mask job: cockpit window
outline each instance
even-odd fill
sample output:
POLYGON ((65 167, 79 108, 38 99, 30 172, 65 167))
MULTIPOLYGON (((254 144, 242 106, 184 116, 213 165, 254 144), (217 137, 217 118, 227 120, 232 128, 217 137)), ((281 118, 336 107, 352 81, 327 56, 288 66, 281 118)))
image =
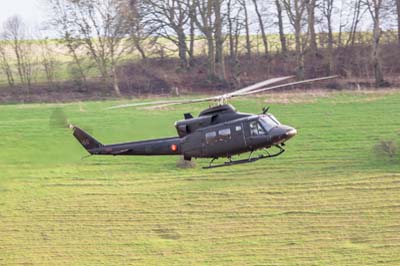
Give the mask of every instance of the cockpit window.
POLYGON ((267 115, 269 116, 264 116, 260 118, 260 122, 265 129, 265 130, 269 131, 274 127, 280 124, 278 120, 273 116, 271 115, 267 115))
POLYGON ((258 121, 251 121, 250 124, 250 130, 251 136, 256 136, 265 134, 265 130, 262 127, 258 121))
POLYGON ((271 114, 269 114, 269 118, 270 118, 275 122, 276 122, 277 125, 280 125, 281 124, 275 116, 271 114))

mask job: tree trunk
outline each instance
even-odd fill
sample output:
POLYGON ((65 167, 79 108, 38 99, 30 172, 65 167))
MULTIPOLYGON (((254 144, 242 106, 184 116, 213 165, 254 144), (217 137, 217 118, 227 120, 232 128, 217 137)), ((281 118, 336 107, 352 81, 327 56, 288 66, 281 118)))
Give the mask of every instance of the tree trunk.
POLYGON ((385 85, 385 81, 381 67, 380 57, 379 56, 380 45, 380 40, 382 33, 380 26, 381 14, 382 8, 382 4, 383 0, 374 0, 367 3, 367 7, 373 21, 373 32, 372 55, 372 62, 375 80, 376 87, 381 87, 385 85))
POLYGON ((329 68, 328 70, 330 75, 335 72, 334 56, 333 51, 334 53, 333 46, 333 41, 334 43, 333 36, 333 32, 332 28, 331 19, 332 18, 328 17, 328 44, 329 62, 329 68))
POLYGON ((145 60, 147 59, 147 57, 140 41, 140 37, 138 36, 134 36, 133 39, 134 44, 136 49, 138 50, 140 54, 142 59, 145 60))
POLYGON ((215 56, 216 68, 216 72, 219 79, 223 81, 226 80, 225 74, 224 51, 223 43, 224 45, 224 39, 222 35, 222 26, 221 5, 221 1, 219 0, 214 0, 215 24, 215 50, 216 54, 215 56))
POLYGON ((115 64, 113 64, 112 69, 113 83, 113 87, 115 92, 117 96, 121 97, 122 95, 120 91, 119 85, 116 68, 115 64))
POLYGON ((6 74, 7 78, 7 81, 10 87, 14 87, 15 85, 14 77, 13 76, 12 71, 9 65, 8 64, 4 70, 6 74))
MULTIPOLYGON (((328 75, 331 75, 334 71, 335 73, 334 66, 334 53, 333 49, 334 41, 333 31, 332 24, 332 16, 334 4, 334 0, 323 0, 322 5, 322 11, 323 15, 326 20, 328 31, 328 39, 327 43, 328 51, 328 75)), ((339 33, 339 39, 340 37, 340 31, 339 33)))
POLYGON ((3 62, 2 64, 2 68, 5 75, 6 75, 8 84, 10 87, 14 87, 15 83, 11 68, 9 64, 3 62))
POLYGON ((215 55, 215 46, 214 41, 212 35, 212 33, 209 33, 207 37, 208 51, 208 75, 210 79, 215 79, 216 75, 215 55))
POLYGON ((180 66, 182 69, 186 69, 188 68, 187 53, 186 36, 182 30, 179 35, 178 38, 178 47, 180 62, 180 66))
POLYGON ((302 50, 301 39, 301 34, 300 30, 297 30, 296 28, 295 33, 296 59, 296 66, 297 64, 296 74, 298 79, 303 80, 304 78, 304 59, 302 50))
POLYGON ((318 49, 317 44, 315 28, 315 1, 317 0, 306 0, 306 4, 308 21, 308 34, 310 42, 309 48, 307 52, 309 56, 308 57, 308 75, 311 77, 315 77, 317 73, 316 74, 317 53, 318 55, 317 47, 318 49))
POLYGON ((385 82, 381 68, 381 65, 379 55, 379 46, 381 34, 380 24, 379 17, 376 17, 375 20, 374 24, 373 37, 373 43, 372 60, 374 72, 375 82, 375 86, 379 87, 383 86, 385 82))
POLYGON ((189 46, 189 64, 190 66, 194 66, 194 57, 195 57, 194 53, 195 47, 194 48, 195 42, 195 17, 194 17, 196 14, 194 7, 195 9, 194 3, 193 6, 190 7, 190 32, 189 39, 190 37, 189 46))
POLYGON ((216 76, 215 44, 214 35, 215 29, 213 21, 215 18, 214 10, 213 1, 194 1, 196 8, 198 16, 195 16, 195 21, 196 25, 204 35, 207 41, 207 66, 208 78, 211 80, 215 80, 216 76))
POLYGON ((252 0, 254 4, 255 8, 255 10, 258 20, 261 32, 261 35, 264 47, 264 55, 267 56, 268 56, 269 53, 267 36, 265 32, 264 21, 263 23, 262 16, 259 9, 257 0, 252 0))
POLYGON ((20 47, 20 43, 18 40, 14 40, 13 43, 13 47, 14 53, 16 57, 17 61, 17 69, 21 84, 25 85, 26 83, 24 72, 21 55, 20 47))
POLYGON ((308 26, 310 41, 310 48, 311 52, 315 54, 317 51, 317 45, 315 29, 315 1, 317 0, 307 0, 307 4, 308 22, 308 26))
POLYGON ((243 6, 245 18, 245 23, 246 41, 246 53, 248 58, 251 58, 251 53, 252 55, 251 48, 250 29, 249 26, 249 19, 248 14, 247 5, 245 1, 243 1, 243 6))
POLYGON ((288 53, 287 52, 286 35, 285 37, 283 22, 282 9, 281 3, 280 5, 280 0, 276 0, 275 2, 278 14, 278 18, 279 34, 281 46, 281 52, 284 54, 288 53))
POLYGON ((231 15, 232 14, 232 10, 231 6, 232 2, 233 1, 229 0, 227 4, 227 11, 228 29, 229 47, 229 56, 231 60, 232 63, 236 57, 234 51, 234 34, 233 23, 231 15))
POLYGON ((397 19, 398 35, 398 42, 400 46, 400 0, 396 0, 397 14, 397 19))

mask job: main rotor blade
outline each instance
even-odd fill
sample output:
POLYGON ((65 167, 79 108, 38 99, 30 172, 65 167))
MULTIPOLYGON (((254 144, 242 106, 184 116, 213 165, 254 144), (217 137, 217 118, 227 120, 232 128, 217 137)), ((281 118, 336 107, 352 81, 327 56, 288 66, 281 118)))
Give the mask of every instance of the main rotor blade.
POLYGON ((331 76, 319 78, 311 79, 300 81, 288 83, 271 87, 254 90, 252 91, 239 94, 232 95, 232 97, 244 96, 258 93, 276 89, 281 88, 297 85, 309 83, 313 82, 326 80, 333 79, 338 77, 336 74, 335 76, 331 76))
POLYGON ((218 100, 220 96, 216 96, 212 97, 196 99, 192 99, 176 100, 168 100, 163 101, 147 102, 137 103, 127 104, 109 107, 110 108, 106 108, 110 110, 113 109, 117 109, 124 108, 141 106, 156 105, 164 106, 167 105, 173 105, 186 104, 202 102, 213 101, 218 100))
POLYGON ((283 77, 280 77, 267 80, 260 82, 255 84, 238 90, 233 92, 222 95, 222 97, 228 98, 234 95, 239 94, 245 93, 271 85, 275 83, 281 82, 295 77, 296 76, 287 76, 283 77))
POLYGON ((169 100, 151 102, 137 103, 127 104, 110 107, 106 109, 116 109, 142 106, 155 105, 163 107, 165 106, 185 104, 204 102, 212 101, 216 101, 229 98, 234 95, 243 93, 258 89, 269 85, 293 78, 295 76, 287 76, 283 77, 275 78, 260 82, 255 84, 227 94, 219 95, 211 97, 196 99, 173 100, 167 101, 169 100))
POLYGON ((319 81, 335 78, 339 76, 334 76, 312 79, 301 81, 284 84, 265 88, 261 88, 269 85, 293 78, 295 76, 285 76, 287 77, 282 77, 266 80, 233 92, 221 95, 211 97, 195 99, 172 100, 168 100, 151 102, 146 102, 127 104, 110 107, 106 109, 116 109, 132 107, 144 106, 155 105, 155 107, 162 107, 174 105, 189 104, 194 103, 214 101, 219 101, 233 97, 249 95, 262 92, 279 88, 319 81))

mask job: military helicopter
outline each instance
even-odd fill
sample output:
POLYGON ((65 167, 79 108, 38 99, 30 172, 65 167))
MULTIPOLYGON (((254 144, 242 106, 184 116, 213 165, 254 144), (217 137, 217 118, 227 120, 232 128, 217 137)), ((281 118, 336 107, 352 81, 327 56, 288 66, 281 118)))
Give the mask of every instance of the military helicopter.
POLYGON ((195 118, 189 113, 184 114, 184 119, 175 123, 178 136, 174 137, 115 144, 104 145, 78 127, 71 125, 75 137, 87 151, 91 155, 133 156, 138 155, 146 156, 167 155, 182 155, 186 161, 190 161, 194 158, 211 158, 210 163, 204 169, 242 164, 279 156, 286 151, 283 147, 288 140, 294 137, 298 133, 295 128, 281 124, 275 116, 269 112, 269 108, 264 108, 261 114, 249 114, 239 112, 226 101, 231 98, 249 95, 280 88, 336 78, 338 76, 332 76, 275 85, 295 77, 287 76, 267 80, 239 90, 221 95, 199 99, 146 102, 114 106, 107 109, 115 109, 150 105, 160 107, 182 104, 188 104, 202 102, 215 102, 216 104, 204 110, 195 118), (249 158, 238 160, 232 160, 232 156, 250 152, 249 158), (219 164, 212 164, 219 158, 227 158, 229 161, 219 164), (257 156, 253 156, 253 151, 264 150, 265 152, 257 156), (271 154, 268 150, 273 147, 277 148, 277 152, 271 154))

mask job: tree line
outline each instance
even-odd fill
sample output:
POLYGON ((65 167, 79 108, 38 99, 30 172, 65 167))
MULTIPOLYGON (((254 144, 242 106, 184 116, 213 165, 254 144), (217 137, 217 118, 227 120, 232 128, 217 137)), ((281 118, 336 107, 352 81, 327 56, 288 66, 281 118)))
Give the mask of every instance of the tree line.
MULTIPOLYGON (((88 73, 94 68, 104 83, 111 86, 117 95, 121 95, 118 67, 122 61, 127 61, 133 53, 140 55, 140 60, 157 57, 164 57, 167 52, 174 53, 178 59, 177 71, 188 71, 195 65, 198 57, 205 57, 207 77, 210 81, 224 81, 228 79, 226 65, 233 69, 240 68, 242 58, 250 60, 261 57, 268 63, 277 56, 294 58, 293 70, 299 79, 318 74, 313 65, 322 59, 326 64, 324 74, 336 74, 340 67, 335 59, 335 51, 340 48, 364 46, 368 48, 374 80, 377 86, 385 85, 385 81, 381 55, 382 39, 386 36, 391 43, 400 43, 400 0, 220 0, 46 0, 46 7, 50 18, 44 28, 36 29, 33 35, 19 17, 10 17, 4 24, 0 32, 0 67, 10 87, 15 86, 16 82, 24 85, 28 90, 32 86, 34 71, 38 66, 49 83, 53 83, 56 77, 55 68, 59 51, 54 51, 53 43, 57 42, 72 60, 74 79, 84 84, 88 78, 88 73), (49 32, 57 38, 51 40, 45 37, 49 32)), ((231 75, 236 79, 240 78, 240 71, 231 75)))

